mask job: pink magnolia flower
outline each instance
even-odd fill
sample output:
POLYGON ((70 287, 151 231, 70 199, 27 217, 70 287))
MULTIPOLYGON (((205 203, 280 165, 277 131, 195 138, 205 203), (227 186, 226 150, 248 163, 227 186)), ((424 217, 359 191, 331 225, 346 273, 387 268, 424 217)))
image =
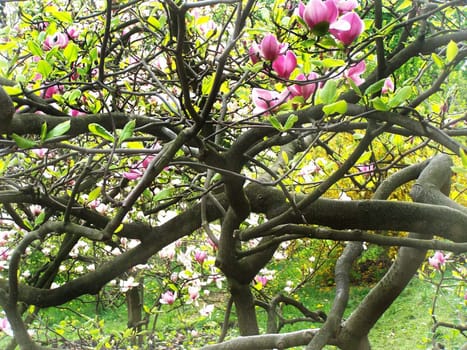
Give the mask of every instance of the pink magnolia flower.
POLYGON ((271 34, 267 34, 262 40, 259 46, 259 49, 261 54, 263 58, 270 61, 274 61, 281 53, 282 49, 283 51, 285 47, 283 44, 280 44, 275 36, 271 34))
POLYGON ((288 50, 285 55, 279 55, 274 61, 272 65, 272 67, 279 77, 286 79, 288 79, 295 68, 296 68, 297 64, 297 59, 295 55, 292 51, 288 50))
POLYGON ((253 113, 256 114, 262 113, 270 110, 278 106, 284 102, 287 98, 289 94, 288 89, 281 93, 274 91, 267 90, 258 88, 254 88, 252 91, 252 96, 253 102, 255 106, 253 113))
POLYGON ((80 111, 75 109, 71 109, 70 111, 70 115, 73 117, 76 117, 81 115, 85 115, 86 114, 80 111))
POLYGON ((53 85, 47 88, 44 93, 44 98, 49 99, 47 98, 52 98, 54 94, 60 94, 63 90, 64 89, 62 85, 60 85, 56 84, 58 85, 53 85))
POLYGON ((131 289, 136 287, 140 284, 137 282, 136 282, 133 276, 131 276, 126 280, 120 280, 120 282, 119 283, 121 292, 125 293, 126 292, 131 289))
MULTIPOLYGON (((306 100, 315 92, 319 84, 315 83, 309 83, 307 84, 295 84, 291 86, 288 88, 290 92, 292 97, 299 96, 301 96, 306 100)), ((294 79, 298 81, 302 81, 313 80, 318 79, 318 74, 314 72, 313 72, 305 76, 304 74, 300 74, 294 79)))
POLYGON ((146 157, 145 157, 141 163, 142 167, 145 169, 147 169, 149 165, 154 158, 154 156, 148 156, 146 157))
POLYGON ((1 319, 0 320, 0 330, 2 331, 9 336, 13 336, 13 331, 9 322, 7 318, 3 318, 1 319))
POLYGON ((358 6, 358 2, 355 0, 333 0, 335 3, 341 15, 342 14, 343 14, 351 11, 357 7, 358 6))
POLYGON ((176 293, 175 293, 171 291, 166 291, 166 292, 162 294, 160 300, 158 301, 162 304, 172 305, 175 301, 177 297, 176 293))
POLYGON ((364 24, 359 15, 354 12, 348 12, 339 18, 339 20, 335 22, 331 25, 329 30, 333 36, 347 46, 351 44, 362 33, 364 28, 364 24))
POLYGON ((259 275, 254 278, 255 282, 259 283, 263 286, 262 287, 266 286, 267 282, 268 282, 268 278, 265 276, 259 276, 259 275))
POLYGON ((365 81, 364 79, 359 76, 363 74, 366 68, 365 62, 362 60, 357 64, 348 69, 344 74, 345 77, 352 79, 357 86, 361 84, 365 81))
POLYGON ((191 286, 189 287, 188 288, 188 292, 190 300, 194 301, 198 299, 199 297, 200 288, 196 286, 191 286))
POLYGON ((386 94, 394 91, 394 84, 391 78, 392 77, 387 77, 384 82, 381 92, 382 94, 386 94))
POLYGON ((429 258, 428 260, 429 264, 437 270, 439 270, 441 267, 445 262, 445 257, 443 253, 439 251, 436 251, 433 257, 429 258))
POLYGON ((73 27, 71 27, 67 29, 67 33, 69 37, 73 39, 77 39, 78 38, 80 33, 77 28, 73 27))
POLYGON ((55 34, 47 36, 43 43, 43 49, 46 51, 50 50, 54 47, 58 47, 62 49, 63 49, 68 45, 69 41, 68 35, 63 33, 55 33, 55 34))
POLYGON ((123 177, 129 180, 134 180, 139 178, 142 176, 142 172, 138 169, 133 169, 135 168, 131 169, 127 172, 123 172, 123 177))
POLYGON ((333 0, 328 0, 324 1, 320 0, 312 0, 305 6, 299 7, 299 14, 309 27, 311 31, 318 35, 323 35, 327 33, 329 28, 332 23, 336 21, 339 13, 337 6, 333 0))
POLYGON ((372 176, 375 169, 375 165, 372 163, 368 165, 358 165, 356 166, 359 171, 367 176, 372 176))
POLYGON ((207 257, 207 253, 203 251, 199 250, 195 252, 194 257, 197 262, 201 265, 203 264, 207 257))
POLYGON ((253 44, 249 49, 249 56, 253 64, 255 64, 259 62, 260 60, 260 50, 258 45, 257 44, 253 44))

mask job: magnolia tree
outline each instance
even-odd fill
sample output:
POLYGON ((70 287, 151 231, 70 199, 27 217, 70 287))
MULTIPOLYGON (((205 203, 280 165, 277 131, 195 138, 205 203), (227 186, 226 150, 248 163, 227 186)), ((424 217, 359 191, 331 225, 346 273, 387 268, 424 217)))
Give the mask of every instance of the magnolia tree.
MULTIPOLYGON (((299 346, 317 350, 332 344, 341 349, 370 349, 368 333, 421 267, 442 274, 448 261, 453 264, 450 286, 455 284, 460 306, 465 298, 465 268, 457 255, 467 252, 467 217, 465 185, 467 119, 465 113, 465 1, 351 0, 311 0, 307 3, 286 0, 124 1, 57 0, 4 3, 0 43, 2 156, 0 161, 1 245, 0 303, 5 313, 0 327, 23 349, 62 346, 44 330, 48 311, 87 295, 126 297, 129 330, 135 344, 147 349, 156 339, 156 322, 162 311, 189 305, 200 316, 191 324, 196 346, 208 349, 282 349, 299 346), (398 248, 390 268, 349 316, 343 317, 348 305, 351 275, 360 254, 373 245, 398 248), (306 294, 319 264, 334 266, 335 298, 329 311, 315 310, 297 297, 299 290, 306 294), (202 337, 201 323, 215 313, 218 307, 226 312, 223 329, 219 323, 220 344, 202 337), (280 333, 286 318, 284 304, 302 313, 303 331, 280 333), (288 263, 301 267, 293 276, 282 276, 288 263), (266 325, 259 324, 258 316, 265 313, 266 325)), ((447 320, 436 325, 465 331, 467 326, 447 320)), ((119 348, 114 337, 99 346, 119 348)), ((64 333, 54 329, 57 340, 64 333)), ((84 330, 75 324, 77 335, 84 330)))

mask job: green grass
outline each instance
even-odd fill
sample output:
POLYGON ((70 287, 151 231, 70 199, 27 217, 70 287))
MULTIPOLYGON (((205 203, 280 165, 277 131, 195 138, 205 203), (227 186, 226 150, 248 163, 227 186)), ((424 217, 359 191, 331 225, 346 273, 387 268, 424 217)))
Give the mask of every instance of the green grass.
MULTIPOLYGON (((429 284, 415 278, 385 313, 370 333, 370 339, 373 350, 400 349, 431 349, 432 329, 433 324, 430 313, 435 289, 429 284)), ((93 297, 87 297, 80 301, 75 301, 60 309, 50 309, 40 315, 40 326, 48 325, 49 331, 40 333, 40 339, 51 339, 57 337, 57 333, 68 339, 77 339, 75 327, 84 331, 85 327, 97 339, 106 339, 110 334, 121 335, 126 329, 126 309, 123 303, 98 310, 97 317, 93 297)), ((219 325, 223 318, 224 301, 210 319, 200 318, 193 308, 188 306, 168 312, 169 307, 165 306, 158 316, 155 339, 181 337, 187 349, 195 348, 201 346, 202 339, 218 339, 219 325), (198 330, 201 335, 194 337, 189 333, 193 330, 198 330), (201 339, 203 333, 208 335, 201 339)), ((302 290, 299 297, 310 309, 328 311, 331 306, 334 294, 333 287, 319 289, 310 287, 302 290)), ((437 311, 439 321, 453 322, 453 318, 466 310, 465 305, 460 304, 459 297, 449 291, 440 298, 437 311)), ((459 349, 467 340, 459 332, 440 327, 435 338, 451 350, 459 349)), ((348 310, 346 316, 356 307, 369 291, 370 287, 353 287, 351 291, 348 310)), ((299 323, 294 325, 283 327, 283 332, 301 329, 311 325, 299 323)), ((259 320, 261 327, 265 325, 265 314, 260 312, 259 320)), ((287 309, 292 315, 299 316, 292 307, 287 309)), ((234 337, 238 334, 233 328, 228 337, 234 337)), ((0 341, 0 348, 4 347, 6 339, 0 341)), ((170 343, 164 343, 170 350, 170 343)), ((330 346, 325 349, 335 349, 330 346)), ((319 327, 319 323, 312 326, 319 327)))

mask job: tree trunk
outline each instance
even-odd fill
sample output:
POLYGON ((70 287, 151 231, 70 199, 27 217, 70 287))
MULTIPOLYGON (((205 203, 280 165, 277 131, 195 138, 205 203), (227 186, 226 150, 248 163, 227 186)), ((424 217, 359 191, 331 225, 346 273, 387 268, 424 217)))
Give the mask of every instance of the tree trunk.
POLYGON ((242 336, 255 335, 259 334, 259 330, 256 316, 254 298, 251 292, 249 284, 245 285, 230 279, 229 281, 231 294, 236 308, 237 318, 238 319, 240 335, 242 336))

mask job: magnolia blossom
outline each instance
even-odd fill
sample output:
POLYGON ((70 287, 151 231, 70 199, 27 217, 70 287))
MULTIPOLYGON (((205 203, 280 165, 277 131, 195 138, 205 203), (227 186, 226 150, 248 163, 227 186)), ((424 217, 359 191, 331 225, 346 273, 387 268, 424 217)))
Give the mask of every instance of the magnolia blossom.
POLYGON ((206 305, 201 308, 200 311, 199 311, 202 316, 206 316, 206 317, 211 315, 211 314, 214 310, 214 305, 210 304, 208 305, 206 305))
POLYGON ((43 43, 43 49, 47 51, 52 49, 54 47, 58 47, 62 49, 63 49, 68 45, 69 41, 68 35, 64 33, 55 33, 55 34, 47 36, 43 43))
POLYGON ((253 113, 257 114, 261 113, 266 112, 278 106, 283 103, 288 98, 289 93, 286 89, 281 93, 274 91, 267 90, 258 88, 254 88, 252 91, 252 96, 253 102, 255 106, 253 113))
POLYGON ((320 0, 311 0, 306 6, 302 4, 299 5, 299 15, 306 23, 309 27, 311 31, 318 35, 322 35, 326 34, 331 24, 336 21, 339 13, 337 6, 333 0, 328 0, 324 1, 320 0))
POLYGON ((394 91, 394 84, 391 78, 392 77, 387 77, 384 82, 381 92, 382 94, 386 94, 394 91))
POLYGON ((358 2, 355 0, 333 0, 336 5, 338 9, 341 14, 349 12, 353 10, 358 6, 358 2))
POLYGON ((172 305, 175 301, 177 297, 177 293, 175 293, 171 291, 166 291, 166 292, 162 294, 160 300, 158 301, 162 304, 172 305))
POLYGON ((268 278, 265 276, 261 276, 259 275, 254 278, 254 279, 256 283, 259 283, 263 286, 261 287, 265 287, 268 281, 268 278))
POLYGON ((120 282, 119 283, 121 292, 126 292, 131 289, 138 286, 139 284, 139 283, 135 281, 133 276, 131 276, 126 280, 120 280, 120 282))
POLYGON ((436 251, 433 257, 429 258, 428 261, 431 266, 438 270, 442 267, 441 266, 445 263, 445 257, 443 253, 439 251, 436 251))
POLYGON ((375 169, 375 165, 372 163, 368 165, 358 165, 356 166, 359 171, 359 172, 363 173, 368 176, 369 175, 373 175, 373 173, 375 169))
POLYGON ((75 109, 71 109, 70 112, 70 116, 75 117, 82 115, 84 115, 86 114, 80 111, 75 109))
POLYGON ((366 68, 365 62, 362 60, 357 64, 348 69, 345 73, 344 71, 344 76, 350 79, 352 79, 357 86, 361 84, 365 81, 364 79, 359 76, 363 74, 366 68))
MULTIPOLYGON (((299 96, 301 96, 306 100, 315 92, 319 84, 315 83, 309 83, 307 84, 295 84, 289 87, 288 89, 290 92, 292 97, 299 96)), ((295 79, 297 81, 301 81, 314 80, 319 78, 318 74, 314 72, 312 72, 306 76, 302 73, 298 75, 295 79)))
POLYGON ((196 301, 199 297, 200 287, 196 286, 190 286, 189 288, 188 286, 188 291, 189 297, 191 301, 196 301))
POLYGON ((2 331, 9 336, 13 336, 13 331, 9 322, 7 318, 1 318, 0 321, 0 330, 2 331))
POLYGON ((123 177, 129 180, 133 180, 137 179, 141 177, 143 173, 138 169, 132 168, 127 172, 123 172, 123 177))
POLYGON ((199 250, 195 252, 194 257, 197 262, 201 265, 203 264, 207 257, 207 253, 205 251, 201 251, 199 250))
POLYGON ((45 90, 44 94, 44 98, 52 98, 54 94, 60 94, 64 89, 62 85, 52 85, 45 90))
POLYGON ((279 55, 274 61, 272 65, 272 67, 279 77, 286 79, 289 79, 290 76, 292 72, 293 72, 297 65, 297 59, 295 55, 292 51, 288 50, 284 55, 279 55))
POLYGON ((281 53, 285 47, 283 44, 280 44, 275 36, 271 34, 267 34, 262 40, 259 46, 259 50, 263 58, 270 61, 274 61, 281 53))
POLYGON ((362 33, 364 28, 364 24, 360 17, 354 12, 348 12, 339 18, 339 20, 332 24, 329 29, 330 33, 337 39, 342 42, 346 46, 351 44, 362 33))
POLYGON ((80 33, 78 29, 74 27, 71 27, 67 29, 67 33, 69 37, 73 39, 77 39, 78 38, 80 33))

